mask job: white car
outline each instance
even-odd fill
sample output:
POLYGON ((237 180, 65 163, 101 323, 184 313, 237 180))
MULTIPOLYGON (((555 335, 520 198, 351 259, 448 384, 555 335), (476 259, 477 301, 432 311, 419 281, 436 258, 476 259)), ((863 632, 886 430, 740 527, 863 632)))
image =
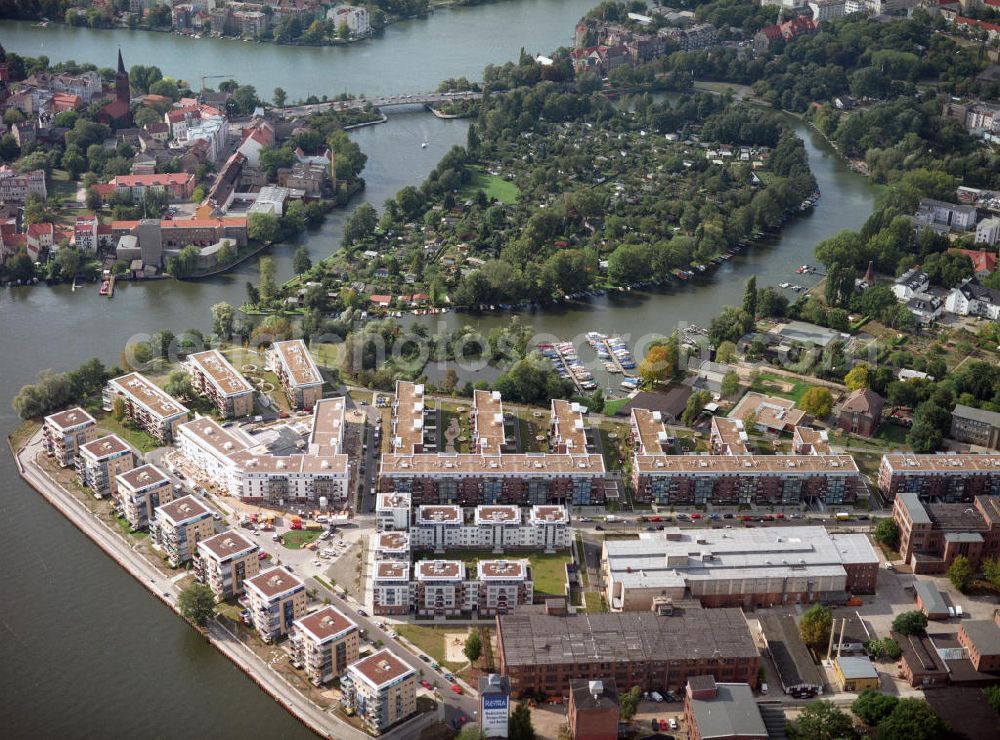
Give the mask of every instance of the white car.
POLYGON ((668 718, 668 723, 670 730, 674 731, 678 730, 678 724, 675 718, 668 718))
POLYGON ((313 565, 317 567, 322 567, 322 561, 318 559, 314 559, 312 562, 313 565))

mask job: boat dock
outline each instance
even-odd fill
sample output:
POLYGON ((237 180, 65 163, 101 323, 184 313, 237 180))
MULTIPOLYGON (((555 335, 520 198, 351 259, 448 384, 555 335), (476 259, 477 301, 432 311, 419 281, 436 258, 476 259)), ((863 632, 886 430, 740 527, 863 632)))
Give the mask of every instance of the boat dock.
POLYGON ((558 374, 563 378, 572 381, 578 393, 582 395, 595 389, 597 385, 590 371, 585 368, 578 358, 575 350, 570 342, 558 342, 560 343, 539 345, 540 350, 544 356, 552 362, 558 374))

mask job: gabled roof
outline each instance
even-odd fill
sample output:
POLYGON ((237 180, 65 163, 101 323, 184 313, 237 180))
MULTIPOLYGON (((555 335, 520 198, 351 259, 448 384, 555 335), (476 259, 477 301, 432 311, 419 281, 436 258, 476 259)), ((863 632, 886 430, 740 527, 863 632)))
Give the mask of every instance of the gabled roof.
POLYGON ((853 413, 861 413, 870 415, 874 417, 880 414, 884 406, 884 401, 881 396, 870 389, 863 388, 856 390, 850 394, 842 406, 842 410, 853 413))

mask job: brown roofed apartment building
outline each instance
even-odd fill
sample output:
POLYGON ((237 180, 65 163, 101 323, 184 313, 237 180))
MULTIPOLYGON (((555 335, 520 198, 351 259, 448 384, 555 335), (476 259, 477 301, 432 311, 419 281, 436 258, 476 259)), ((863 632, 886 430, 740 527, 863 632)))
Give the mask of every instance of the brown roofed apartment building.
POLYGON ((115 496, 125 518, 133 530, 145 529, 153 518, 156 508, 173 500, 175 491, 170 480, 156 465, 146 464, 117 475, 117 489, 115 496))
POLYGON ((359 627, 333 606, 326 606, 294 622, 290 638, 298 661, 304 666, 308 677, 315 685, 319 686, 345 674, 348 665, 358 660, 360 643, 359 627))
POLYGON ((125 401, 125 413, 147 433, 162 444, 170 443, 173 439, 175 428, 187 419, 188 409, 157 386, 140 373, 134 372, 110 380, 104 388, 102 397, 104 411, 113 411, 115 398, 120 397, 125 401))
POLYGON ((192 387, 211 401, 223 418, 236 418, 248 416, 254 412, 254 389, 242 374, 217 350, 210 350, 192 354, 187 357, 185 367, 191 378, 192 387))
POLYGON ((376 735, 416 713, 416 695, 417 673, 385 648, 369 657, 351 664, 341 679, 342 703, 346 709, 357 714, 362 720, 367 730, 376 735))
POLYGON ((404 615, 410 613, 412 601, 412 591, 410 581, 410 562, 392 561, 376 561, 373 582, 373 613, 377 615, 404 615))
POLYGON ((135 467, 136 454, 132 448, 118 436, 112 434, 92 440, 81 446, 76 461, 76 469, 80 482, 98 495, 113 495, 117 488, 117 476, 135 467))
POLYGON ((246 591, 249 597, 251 617, 254 625, 264 642, 271 642, 287 634, 291 629, 294 621, 301 618, 305 613, 307 602, 306 586, 282 567, 277 567, 259 574, 245 582, 246 591))
POLYGON ((275 372, 293 409, 303 409, 310 410, 323 396, 323 380, 319 370, 303 340, 288 340, 274 343, 267 353, 268 367, 275 372))
POLYGON ((96 438, 99 433, 95 419, 79 406, 44 417, 43 436, 46 453, 49 457, 54 457, 61 467, 73 467, 80 446, 96 438))
POLYGON ((243 594, 245 580, 256 576, 260 571, 259 546, 235 530, 231 529, 198 542, 194 561, 196 574, 207 585, 211 588, 217 600, 221 601, 243 594))
POLYGON ((195 557, 197 543, 212 536, 214 529, 212 511, 191 494, 158 507, 155 511, 155 520, 150 524, 152 540, 167 554, 171 566, 175 568, 195 557))

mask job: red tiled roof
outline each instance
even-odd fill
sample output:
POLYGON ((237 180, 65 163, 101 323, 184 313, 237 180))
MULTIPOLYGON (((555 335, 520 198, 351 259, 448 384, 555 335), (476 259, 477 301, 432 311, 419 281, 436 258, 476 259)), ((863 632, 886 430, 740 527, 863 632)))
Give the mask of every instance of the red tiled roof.
POLYGON ((194 180, 194 175, 189 173, 167 173, 163 174, 121 175, 115 177, 112 181, 112 184, 121 187, 148 186, 159 185, 183 185, 194 180))
MULTIPOLYGON (((997 253, 981 250, 977 250, 959 249, 958 252, 969 257, 973 264, 975 273, 987 272, 991 273, 995 271, 997 266, 997 253)), ((995 1, 1000 5, 1000 0, 995 1)))
POLYGON ((54 234, 54 227, 52 223, 37 223, 28 225, 27 234, 30 236, 35 238, 49 234, 54 234))
POLYGON ((1000 33, 1000 25, 979 20, 958 16, 955 22, 959 25, 966 25, 980 28, 989 32, 990 31, 1000 33))

